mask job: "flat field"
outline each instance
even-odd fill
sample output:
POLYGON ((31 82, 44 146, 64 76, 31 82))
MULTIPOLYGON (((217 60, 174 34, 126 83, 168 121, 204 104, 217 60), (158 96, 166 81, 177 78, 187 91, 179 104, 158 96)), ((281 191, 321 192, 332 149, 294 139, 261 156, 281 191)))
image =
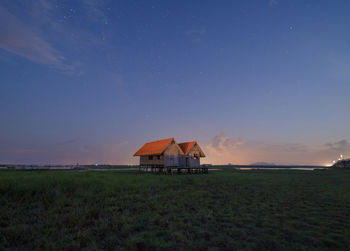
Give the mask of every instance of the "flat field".
POLYGON ((113 249, 140 250, 144 249, 173 250, 192 249, 190 250, 281 249, 293 250, 298 249, 350 249, 350 171, 344 170, 303 171, 281 170, 265 170, 237 171, 230 167, 220 171, 212 171, 208 174, 194 175, 185 174, 170 176, 141 173, 137 171, 92 171, 80 172, 58 171, 34 171, 0 170, 0 249, 113 249))

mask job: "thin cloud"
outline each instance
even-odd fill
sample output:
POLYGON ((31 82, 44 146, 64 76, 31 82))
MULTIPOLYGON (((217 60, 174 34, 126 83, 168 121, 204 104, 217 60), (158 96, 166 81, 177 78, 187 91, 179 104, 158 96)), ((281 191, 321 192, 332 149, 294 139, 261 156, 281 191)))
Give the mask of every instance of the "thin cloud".
POLYGON ((85 1, 81 1, 85 10, 85 11, 90 18, 95 21, 102 21, 106 24, 108 23, 108 19, 106 14, 105 13, 106 8, 105 5, 107 1, 95 0, 83 0, 85 1))
POLYGON ((237 151, 236 151, 238 147, 245 143, 239 138, 235 140, 234 140, 222 133, 220 134, 215 136, 209 143, 209 144, 204 147, 205 151, 206 152, 208 157, 205 161, 211 161, 214 163, 221 164, 225 164, 234 160, 238 158, 238 156, 236 156, 237 151))
POLYGON ((277 151, 294 152, 298 153, 302 152, 306 152, 309 150, 306 146, 302 144, 292 143, 286 143, 284 144, 280 144, 276 145, 266 146, 265 149, 269 151, 277 151))
POLYGON ((38 33, 34 32, 32 28, 24 23, 6 9, 0 5, 0 48, 8 51, 28 59, 34 62, 51 66, 59 69, 66 70, 73 70, 73 66, 65 64, 64 61, 64 57, 54 48, 42 37, 38 33))
POLYGON ((309 146, 297 143, 288 143, 274 144, 274 145, 255 142, 247 142, 239 138, 235 140, 224 134, 220 134, 212 138, 212 139, 204 148, 207 158, 202 160, 206 163, 223 164, 231 163, 238 164, 248 164, 256 162, 263 162, 281 164, 296 164, 301 165, 305 164, 314 165, 328 165, 341 154, 345 157, 350 157, 350 143, 345 139, 334 142, 327 143, 323 145, 309 146))
POLYGON ((243 140, 242 141, 239 137, 237 140, 233 140, 225 134, 221 133, 213 138, 210 143, 210 145, 211 147, 220 151, 227 149, 227 148, 234 149, 238 146, 244 143, 243 140))
POLYGON ((11 146, 10 148, 0 146, 0 163, 13 163, 36 164, 74 164, 78 163, 83 164, 125 164, 136 163, 137 159, 133 157, 131 153, 133 152, 135 146, 132 146, 126 141, 107 143, 88 143, 79 138, 72 138, 72 139, 57 143, 26 148, 22 147, 11 146))
POLYGON ((23 154, 27 154, 40 153, 44 153, 47 151, 43 149, 21 148, 12 148, 10 149, 0 149, 0 153, 6 153, 23 154))
POLYGON ((109 37, 105 29, 108 24, 108 18, 107 14, 110 9, 107 5, 109 1, 103 0, 99 1, 95 0, 79 0, 74 4, 67 2, 45 0, 31 1, 21 0, 15 1, 7 0, 3 0, 0 5, 0 49, 12 53, 36 63, 42 64, 62 71, 69 74, 78 75, 84 74, 83 69, 86 52, 93 48, 103 48, 107 44, 105 40, 109 37), (95 31, 91 29, 91 25, 99 25, 102 31, 95 31))
POLYGON ((339 153, 346 152, 350 152, 350 145, 348 141, 344 139, 333 143, 326 143, 325 145, 328 151, 331 151, 339 153))
POLYGON ((57 143, 57 145, 68 145, 80 142, 81 140, 81 138, 73 138, 68 140, 62 141, 57 143))
POLYGON ((201 42, 202 38, 202 37, 206 35, 207 31, 205 27, 199 27, 201 28, 191 29, 186 31, 185 34, 194 42, 201 42))
POLYGON ((207 31, 206 30, 204 27, 202 27, 198 29, 192 29, 185 32, 186 34, 186 35, 190 36, 195 35, 201 36, 205 35, 207 31))

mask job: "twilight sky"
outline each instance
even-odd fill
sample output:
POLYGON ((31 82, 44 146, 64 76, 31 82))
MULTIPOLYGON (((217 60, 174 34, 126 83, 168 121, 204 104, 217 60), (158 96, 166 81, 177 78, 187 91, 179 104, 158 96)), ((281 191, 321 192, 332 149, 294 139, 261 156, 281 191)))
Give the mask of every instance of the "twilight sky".
POLYGON ((207 1, 127 0, 123 1, 81 0, 70 1, 50 0, 0 0, 0 163, 50 164, 93 163, 130 164, 138 162, 131 155, 147 141, 173 137, 179 142, 196 139, 208 157, 201 162, 217 164, 247 164, 257 162, 271 162, 281 164, 329 164, 341 154, 350 158, 350 1, 306 0, 207 1))

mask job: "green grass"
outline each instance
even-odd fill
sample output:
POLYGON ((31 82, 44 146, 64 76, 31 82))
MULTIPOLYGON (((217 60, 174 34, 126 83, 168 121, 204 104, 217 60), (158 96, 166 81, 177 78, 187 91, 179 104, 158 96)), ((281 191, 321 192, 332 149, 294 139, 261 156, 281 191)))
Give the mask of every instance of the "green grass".
POLYGON ((179 175, 169 176, 140 173, 136 171, 75 172, 55 171, 27 171, 5 170, 0 171, 0 249, 121 249, 132 250, 149 249, 170 250, 193 249, 197 250, 242 249, 285 249, 289 250, 302 249, 350 249, 350 171, 344 170, 314 171, 292 171, 288 170, 276 171, 267 170, 249 171, 236 171, 230 168, 221 171, 214 171, 206 175, 179 175))

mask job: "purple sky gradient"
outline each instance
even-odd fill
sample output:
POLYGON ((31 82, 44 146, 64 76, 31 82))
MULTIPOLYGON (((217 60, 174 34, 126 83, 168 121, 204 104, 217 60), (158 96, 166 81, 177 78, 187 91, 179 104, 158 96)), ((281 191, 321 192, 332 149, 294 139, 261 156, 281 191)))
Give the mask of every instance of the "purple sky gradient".
POLYGON ((329 164, 341 154, 350 158, 350 98, 350 34, 348 30, 350 1, 219 1, 106 1, 80 0, 67 2, 43 0, 38 1, 2 0, 0 7, 0 163, 52 164, 93 163, 132 164, 138 161, 131 155, 147 141, 173 137, 178 141, 197 140, 207 155, 203 162, 222 164, 247 164, 261 161, 282 164, 329 164))

